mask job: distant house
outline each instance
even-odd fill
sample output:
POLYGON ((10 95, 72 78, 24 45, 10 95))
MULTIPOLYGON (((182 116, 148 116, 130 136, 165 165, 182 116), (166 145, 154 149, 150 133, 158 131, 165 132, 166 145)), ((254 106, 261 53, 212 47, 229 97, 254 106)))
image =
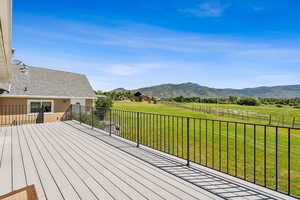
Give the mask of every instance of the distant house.
POLYGON ((7 84, 1 85, 0 83, 0 88, 3 88, 0 93, 0 109, 4 109, 6 105, 25 105, 26 109, 19 110, 17 114, 22 114, 37 115, 39 112, 41 107, 44 107, 45 117, 44 116, 45 122, 60 120, 64 113, 68 108, 70 104, 79 104, 85 106, 93 106, 96 96, 88 80, 85 75, 74 73, 41 68, 15 65, 11 65, 11 78, 8 88, 7 84))
POLYGON ((144 95, 140 92, 139 91, 134 94, 135 100, 141 102, 145 101, 149 101, 151 98, 148 96, 144 95))

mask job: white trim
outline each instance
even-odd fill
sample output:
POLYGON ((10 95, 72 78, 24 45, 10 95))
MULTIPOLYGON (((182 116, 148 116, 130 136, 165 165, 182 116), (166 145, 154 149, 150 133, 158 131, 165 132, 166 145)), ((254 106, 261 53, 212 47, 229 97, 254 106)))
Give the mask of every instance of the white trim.
POLYGON ((97 99, 97 97, 80 97, 64 96, 46 96, 30 95, 0 95, 0 99, 1 97, 12 98, 46 98, 61 99, 72 99, 70 98, 77 99, 97 99))
POLYGON ((34 102, 41 102, 39 103, 46 102, 51 102, 51 112, 44 112, 44 114, 53 114, 54 112, 53 113, 54 109, 54 101, 52 100, 27 100, 27 114, 30 115, 35 115, 39 113, 31 113, 31 103, 34 102))
POLYGON ((2 82, 6 82, 10 81, 11 77, 11 61, 12 53, 11 44, 12 24, 11 26, 12 20, 12 0, 0 0, 0 25, 1 23, 0 30, 0 46, 1 44, 0 51, 0 59, 3 58, 0 61, 1 66, 0 67, 0 79, 2 82))

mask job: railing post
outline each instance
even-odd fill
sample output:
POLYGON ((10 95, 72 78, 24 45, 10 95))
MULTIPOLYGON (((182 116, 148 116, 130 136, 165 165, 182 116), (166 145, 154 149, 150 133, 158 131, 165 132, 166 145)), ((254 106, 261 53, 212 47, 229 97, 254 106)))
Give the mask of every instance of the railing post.
POLYGON ((137 112, 137 147, 139 147, 140 140, 139 142, 140 139, 140 135, 139 124, 139 118, 140 114, 141 113, 137 112))
POLYGON ((112 111, 113 110, 109 109, 110 113, 110 122, 109 123, 110 125, 109 132, 110 137, 112 133, 112 111))
POLYGON ((292 128, 295 128, 296 117, 293 117, 292 128))
POLYGON ((70 110, 70 120, 74 119, 73 118, 73 115, 72 110, 73 112, 73 108, 72 105, 73 107, 72 103, 69 108, 70 110))
POLYGON ((93 114, 94 113, 93 110, 93 105, 91 108, 91 122, 92 130, 94 127, 93 114))
POLYGON ((191 118, 187 117, 187 166, 191 165, 190 164, 190 143, 189 145, 190 141, 190 129, 189 131, 190 127, 190 119, 191 118))
POLYGON ((81 125, 81 105, 79 105, 79 119, 81 125))
POLYGON ((288 178, 287 176, 288 180, 288 195, 292 194, 291 193, 291 128, 288 128, 288 178))

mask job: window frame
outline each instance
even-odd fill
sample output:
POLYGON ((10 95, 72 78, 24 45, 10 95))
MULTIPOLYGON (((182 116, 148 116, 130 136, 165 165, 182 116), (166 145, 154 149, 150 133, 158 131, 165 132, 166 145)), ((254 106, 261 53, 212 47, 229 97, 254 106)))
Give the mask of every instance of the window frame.
POLYGON ((54 100, 27 100, 27 114, 30 115, 37 115, 38 113, 39 112, 33 113, 31 111, 31 103, 33 102, 37 102, 42 104, 43 102, 47 102, 49 103, 50 101, 51 105, 51 111, 49 112, 44 112, 44 114, 53 114, 54 108, 54 100))

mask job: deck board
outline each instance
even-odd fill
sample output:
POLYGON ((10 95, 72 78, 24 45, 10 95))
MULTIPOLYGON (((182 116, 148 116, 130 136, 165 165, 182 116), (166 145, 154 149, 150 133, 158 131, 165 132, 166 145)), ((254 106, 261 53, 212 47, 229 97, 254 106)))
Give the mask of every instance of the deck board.
MULTIPOLYGON (((86 151, 85 153, 90 156, 89 162, 96 166, 100 167, 99 163, 103 162, 107 163, 110 168, 110 175, 109 177, 115 176, 116 177, 121 177, 116 180, 116 183, 119 183, 121 181, 126 180, 131 182, 131 187, 136 186, 134 185, 138 186, 138 190, 143 194, 147 194, 148 198, 167 199, 174 199, 174 195, 167 194, 166 190, 160 189, 162 188, 158 186, 160 185, 155 185, 143 177, 136 173, 135 173, 131 170, 129 170, 125 163, 120 163, 112 162, 110 158, 102 156, 98 156, 101 154, 103 155, 104 154, 100 152, 96 156, 95 152, 91 151, 89 147, 88 148, 89 143, 85 145, 81 143, 78 145, 82 145, 85 149, 86 151)), ((77 145, 78 150, 81 147, 77 145)), ((122 190, 126 192, 128 191, 126 190, 122 190)), ((74 141, 76 140, 71 140, 74 141)))
POLYGON ((59 188, 61 192, 64 199, 73 199, 75 200, 80 199, 76 191, 72 186, 72 185, 68 180, 61 169, 59 165, 51 154, 49 154, 48 150, 45 146, 40 140, 39 132, 36 131, 34 127, 31 126, 31 137, 34 133, 36 137, 32 137, 33 140, 42 157, 49 170, 49 174, 51 172, 52 177, 53 175, 53 180, 56 180, 57 188, 59 188))
POLYGON ((91 168, 88 163, 87 163, 83 160, 77 157, 80 157, 69 149, 67 144, 63 143, 55 137, 53 137, 52 132, 54 132, 54 128, 50 131, 49 132, 47 128, 43 127, 43 131, 42 135, 45 137, 48 137, 48 142, 49 142, 55 146, 57 146, 53 148, 57 148, 61 155, 65 157, 65 160, 71 164, 75 171, 81 178, 86 184, 89 189, 95 193, 96 197, 100 198, 101 199, 112 199, 104 189, 99 180, 97 180, 94 176, 96 175, 91 172, 90 173, 91 168))
POLYGON ((285 199, 283 195, 276 195, 268 190, 260 190, 250 189, 233 181, 222 179, 209 173, 186 167, 184 164, 167 157, 162 157, 161 153, 154 153, 143 148, 136 148, 134 144, 115 137, 111 137, 102 131, 96 131, 74 122, 56 122, 58 123, 35 124, 0 128, 0 195, 29 185, 34 184, 40 200, 49 199, 69 199, 73 200, 82 199, 90 200, 109 199, 199 199, 285 199))
POLYGON ((22 160, 23 156, 20 147, 20 143, 19 139, 18 128, 16 129, 11 129, 15 131, 12 132, 12 157, 13 163, 12 161, 13 178, 13 190, 16 190, 22 187, 27 184, 26 183, 24 169, 23 162, 22 160))
MULTIPOLYGON (((121 170, 128 174, 128 173, 132 176, 141 178, 139 180, 149 185, 149 187, 157 193, 168 199, 172 199, 180 197, 184 197, 185 199, 193 197, 187 193, 179 190, 179 186, 176 189, 170 186, 170 182, 163 181, 168 177, 162 176, 161 172, 154 171, 151 167, 143 165, 136 160, 124 159, 124 153, 118 152, 111 152, 106 149, 105 145, 100 146, 87 139, 93 139, 86 136, 72 135, 72 132, 68 132, 71 130, 66 130, 65 133, 68 138, 72 138, 72 141, 76 141, 86 149, 88 150, 88 154, 93 155, 100 160, 104 160, 105 162, 109 163, 112 168, 116 168, 115 172, 121 172, 121 170), (83 139, 87 144, 82 143, 83 139), (111 157, 112 153, 116 157, 111 157)), ((128 181, 128 178, 124 179, 128 181)), ((183 187, 181 184, 180 188, 183 187)), ((176 182, 172 180, 174 183, 176 182)), ((63 128, 60 129, 63 130, 63 128)), ((175 183, 178 184, 178 182, 175 183)))
POLYGON ((3 153, 1 163, 0 178, 1 176, 0 187, 0 194, 2 194, 7 193, 12 191, 12 171, 11 150, 11 131, 10 127, 5 127, 4 130, 4 134, 5 136, 3 146, 3 153))
POLYGON ((61 192, 59 187, 57 185, 56 180, 51 176, 53 176, 40 152, 33 140, 32 135, 32 131, 30 127, 31 126, 24 126, 24 132, 25 140, 27 140, 29 148, 33 157, 34 162, 42 181, 43 186, 47 195, 46 195, 48 199, 53 199, 62 200, 63 198, 62 192, 61 192))
POLYGON ((15 128, 18 130, 17 134, 19 134, 20 142, 20 147, 22 151, 24 166, 25 174, 24 172, 25 178, 26 181, 27 179, 27 185, 30 185, 34 184, 38 195, 39 199, 46 199, 44 190, 40 180, 38 172, 36 169, 29 150, 25 137, 25 135, 23 127, 19 126, 15 128))
POLYGON ((117 161, 122 163, 126 168, 131 170, 138 174, 143 174, 144 178, 152 181, 154 176, 158 180, 154 180, 156 184, 157 184, 164 188, 170 186, 170 185, 174 186, 179 185, 175 188, 178 190, 171 190, 174 192, 179 195, 185 196, 188 195, 195 193, 195 191, 189 187, 185 187, 185 181, 183 184, 179 184, 178 181, 164 173, 163 174, 161 170, 154 169, 150 166, 136 159, 128 159, 128 156, 124 153, 111 151, 111 147, 108 147, 110 146, 104 144, 104 145, 100 147, 92 138, 89 138, 83 135, 78 135, 77 133, 76 137, 70 135, 70 139, 72 136, 72 139, 77 140, 81 139, 89 141, 88 145, 104 156, 107 157, 112 154, 116 156, 119 159, 114 159, 115 163, 117 161))

